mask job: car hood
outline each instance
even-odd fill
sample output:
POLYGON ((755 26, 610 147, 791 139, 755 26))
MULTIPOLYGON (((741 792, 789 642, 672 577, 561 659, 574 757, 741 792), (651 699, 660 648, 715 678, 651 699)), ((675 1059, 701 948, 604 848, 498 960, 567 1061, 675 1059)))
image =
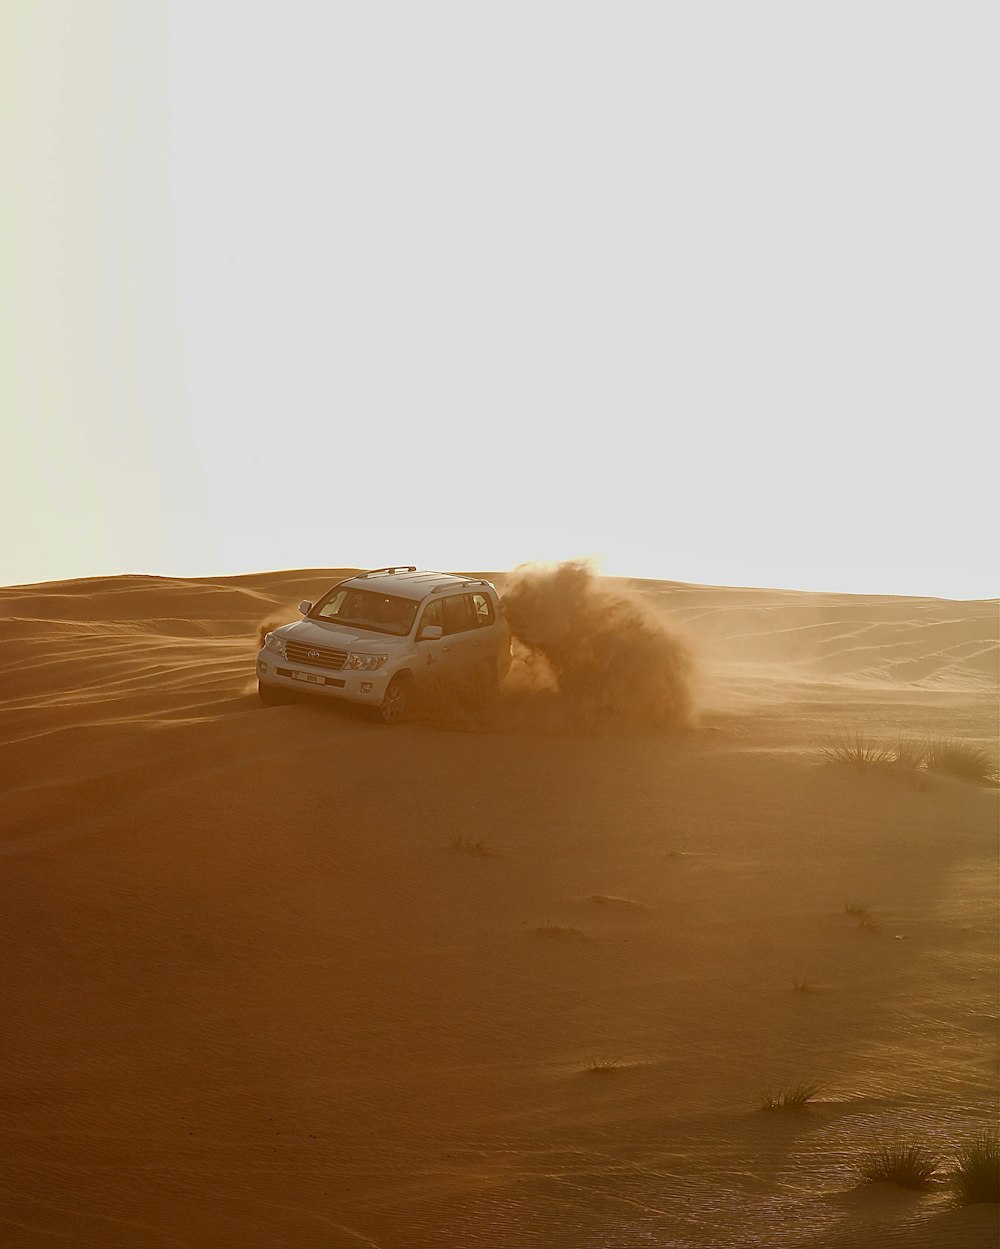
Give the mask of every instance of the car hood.
POLYGON ((329 622, 303 619, 280 627, 275 632, 284 639, 306 644, 346 650, 356 650, 372 653, 380 652, 400 646, 407 638, 359 629, 349 628, 329 622))

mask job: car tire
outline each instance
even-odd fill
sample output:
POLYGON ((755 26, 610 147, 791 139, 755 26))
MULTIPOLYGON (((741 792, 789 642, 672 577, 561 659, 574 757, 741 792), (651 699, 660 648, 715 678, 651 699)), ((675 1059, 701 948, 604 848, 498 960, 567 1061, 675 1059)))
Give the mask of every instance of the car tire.
POLYGON ((492 660, 483 660, 476 670, 472 692, 474 703, 481 712, 490 712, 494 707, 498 698, 500 682, 496 662, 492 660))
POLYGON ((274 686, 265 684, 258 680, 257 689, 259 699, 265 706, 277 706, 288 705, 293 701, 293 697, 283 690, 274 686))
POLYGON ((409 707, 411 691, 411 682, 409 677, 404 674, 400 674, 393 677, 387 685, 382 701, 378 707, 372 709, 372 718, 380 723, 388 725, 400 723, 404 718, 409 707))

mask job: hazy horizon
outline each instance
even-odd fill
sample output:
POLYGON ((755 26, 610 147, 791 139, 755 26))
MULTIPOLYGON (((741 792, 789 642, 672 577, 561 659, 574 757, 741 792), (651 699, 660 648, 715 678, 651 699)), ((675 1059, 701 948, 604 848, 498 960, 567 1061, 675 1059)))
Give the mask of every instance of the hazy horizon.
MULTIPOLYGON (((566 563, 584 563, 600 577, 651 582, 673 582, 694 587, 741 589, 827 595, 894 598, 924 598, 960 602, 991 602, 1000 599, 1000 593, 972 594, 938 594, 926 591, 822 584, 790 585, 761 578, 751 581, 708 580, 703 577, 653 576, 647 571, 609 568, 592 556, 581 554, 546 560, 525 560, 512 565, 467 561, 448 562, 427 560, 414 566, 446 572, 471 572, 500 575, 531 567, 543 568, 566 563)), ((29 586, 115 578, 144 577, 172 580, 226 580, 231 578, 264 577, 290 572, 347 568, 372 568, 388 566, 377 561, 330 560, 325 562, 290 564, 284 567, 250 567, 208 571, 168 571, 147 569, 103 570, 18 582, 0 583, 0 588, 14 589, 29 586)))
POLYGON ((224 576, 269 569, 412 563, 430 567, 508 569, 522 563, 593 557, 604 574, 711 584, 976 599, 995 596, 996 384, 989 362, 997 269, 997 173, 989 161, 996 13, 984 6, 885 5, 859 12, 779 4, 698 8, 390 6, 377 11, 298 2, 275 12, 256 3, 39 3, 0 13, 0 62, 10 104, 0 117, 0 165, 10 190, 1 209, 0 391, 5 447, 0 466, 0 585, 115 574, 224 576))

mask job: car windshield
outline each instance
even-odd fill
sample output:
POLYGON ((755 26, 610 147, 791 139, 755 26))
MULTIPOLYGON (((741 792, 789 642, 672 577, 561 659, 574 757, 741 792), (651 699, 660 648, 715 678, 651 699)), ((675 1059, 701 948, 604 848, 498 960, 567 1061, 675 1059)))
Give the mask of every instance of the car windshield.
POLYGON ((310 613, 315 618, 329 620, 341 624, 378 633, 403 636, 410 632, 418 606, 414 601, 373 591, 346 587, 338 587, 310 613))

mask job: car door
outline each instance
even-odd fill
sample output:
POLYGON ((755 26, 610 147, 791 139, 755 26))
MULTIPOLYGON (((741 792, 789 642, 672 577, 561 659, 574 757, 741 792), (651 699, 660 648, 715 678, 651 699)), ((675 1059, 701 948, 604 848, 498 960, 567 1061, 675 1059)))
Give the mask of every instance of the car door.
POLYGON ((442 599, 444 642, 442 659, 448 676, 456 682, 464 682, 472 676, 478 654, 475 619, 469 594, 451 594, 442 599))
POLYGON ((505 626, 502 620, 498 617, 492 600, 489 594, 484 590, 474 592, 469 595, 473 630, 474 663, 477 669, 488 669, 492 674, 502 676, 507 672, 501 652, 506 643, 505 626))
POLYGON ((443 630, 443 607, 441 599, 432 599, 423 608, 416 632, 416 654, 414 666, 414 677, 423 686, 434 687, 446 673, 451 652, 449 641, 442 636, 437 638, 423 637, 424 629, 429 626, 437 626, 443 630))

